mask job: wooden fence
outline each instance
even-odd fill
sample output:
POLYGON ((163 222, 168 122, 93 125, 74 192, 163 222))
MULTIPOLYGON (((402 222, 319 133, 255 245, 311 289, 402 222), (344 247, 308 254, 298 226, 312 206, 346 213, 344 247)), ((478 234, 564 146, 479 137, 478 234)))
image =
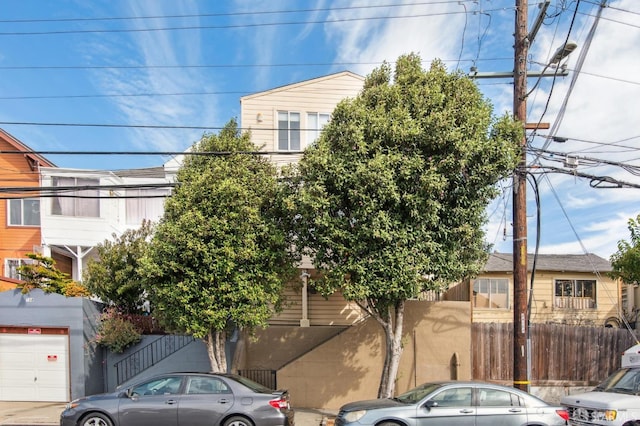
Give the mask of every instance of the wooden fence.
MULTIPOLYGON (((581 327, 547 324, 532 324, 530 328, 531 346, 531 385, 555 384, 560 382, 578 386, 594 386, 620 367, 622 352, 637 343, 637 337, 626 329, 595 327, 581 327)), ((473 323, 472 328, 472 378, 478 380, 501 382, 511 382, 513 378, 513 323, 473 323)))

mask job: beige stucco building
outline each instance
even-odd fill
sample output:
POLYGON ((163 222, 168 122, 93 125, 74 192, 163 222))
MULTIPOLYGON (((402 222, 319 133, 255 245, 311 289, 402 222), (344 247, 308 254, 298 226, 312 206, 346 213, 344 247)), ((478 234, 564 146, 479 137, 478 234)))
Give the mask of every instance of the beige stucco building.
POLYGON ((364 77, 346 71, 296 83, 241 97, 241 128, 250 130, 252 140, 257 147, 270 154, 272 161, 280 165, 298 161, 301 152, 317 139, 323 127, 329 120, 331 114, 338 103, 345 98, 355 97, 363 87, 364 77))
MULTIPOLYGON (((277 386, 290 389, 295 406, 326 408, 337 408, 347 401, 376 397, 384 358, 382 328, 354 303, 348 302, 338 293, 326 298, 314 293, 306 283, 316 272, 307 258, 300 266, 300 279, 290 285, 287 291, 288 302, 283 312, 272 318, 269 328, 260 331, 243 343, 236 364, 240 369, 274 371, 277 376, 277 386)), ((404 348, 395 391, 401 392, 425 381, 449 379, 472 379, 472 322, 513 322, 513 269, 511 255, 494 253, 490 257, 483 272, 477 277, 452 286, 447 292, 438 295, 430 294, 429 301, 417 300, 408 302, 403 339, 404 348)), ((345 71, 241 97, 241 127, 250 131, 253 143, 279 166, 298 161, 304 150, 316 140, 337 104, 343 99, 357 96, 363 85, 364 77, 345 71)), ((620 285, 606 275, 611 269, 609 262, 595 255, 541 255, 537 258, 531 309, 531 321, 542 323, 563 323, 581 325, 617 325, 621 303, 620 285)), ((529 258, 529 280, 534 261, 529 258)))
MULTIPOLYGON (((607 260, 593 254, 575 255, 559 255, 539 254, 535 264, 534 282, 531 286, 531 273, 534 263, 533 255, 528 256, 527 288, 532 289, 531 310, 531 323, 556 323, 589 326, 619 326, 621 322, 621 286, 618 280, 610 279, 611 265, 607 260)), ((492 253, 489 258, 483 271, 479 276, 461 285, 467 289, 472 308, 474 322, 513 322, 513 267, 511 254, 492 253)))

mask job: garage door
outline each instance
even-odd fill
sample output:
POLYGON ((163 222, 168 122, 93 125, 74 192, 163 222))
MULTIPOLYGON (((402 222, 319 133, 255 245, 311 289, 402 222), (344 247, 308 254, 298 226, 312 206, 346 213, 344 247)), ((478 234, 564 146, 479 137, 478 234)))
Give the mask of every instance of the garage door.
POLYGON ((7 401, 40 401, 63 402, 69 400, 69 391, 68 332, 64 330, 55 330, 35 328, 29 328, 16 333, 0 333, 0 400, 7 401))

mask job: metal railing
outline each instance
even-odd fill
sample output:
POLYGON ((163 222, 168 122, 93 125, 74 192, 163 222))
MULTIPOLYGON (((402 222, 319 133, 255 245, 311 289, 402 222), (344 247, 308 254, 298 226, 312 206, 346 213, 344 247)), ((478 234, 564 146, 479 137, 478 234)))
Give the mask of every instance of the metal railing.
POLYGON ((271 389, 277 390, 277 383, 276 370, 245 369, 247 370, 238 370, 238 374, 243 377, 245 377, 271 389))
POLYGON ((119 361, 114 365, 116 372, 116 384, 119 385, 125 382, 158 363, 169 356, 186 346, 195 340, 193 336, 177 335, 164 335, 133 353, 119 361))

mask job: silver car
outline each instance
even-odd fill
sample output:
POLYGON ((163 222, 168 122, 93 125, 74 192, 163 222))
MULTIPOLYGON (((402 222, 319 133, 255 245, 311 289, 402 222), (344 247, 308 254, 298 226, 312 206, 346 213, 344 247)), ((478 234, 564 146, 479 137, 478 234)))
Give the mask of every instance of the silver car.
POLYGON ((60 426, 252 426, 294 426, 294 413, 290 406, 288 391, 274 391, 241 376, 229 374, 201 373, 173 373, 147 379, 115 392, 84 397, 70 402, 61 414, 60 426))
POLYGON ((423 426, 437 425, 474 426, 521 426, 526 425, 549 426, 559 426, 567 424, 568 415, 566 410, 559 406, 553 406, 525 392, 509 387, 479 382, 445 381, 426 383, 391 399, 379 399, 354 402, 344 405, 340 410, 335 422, 335 426, 423 426))

